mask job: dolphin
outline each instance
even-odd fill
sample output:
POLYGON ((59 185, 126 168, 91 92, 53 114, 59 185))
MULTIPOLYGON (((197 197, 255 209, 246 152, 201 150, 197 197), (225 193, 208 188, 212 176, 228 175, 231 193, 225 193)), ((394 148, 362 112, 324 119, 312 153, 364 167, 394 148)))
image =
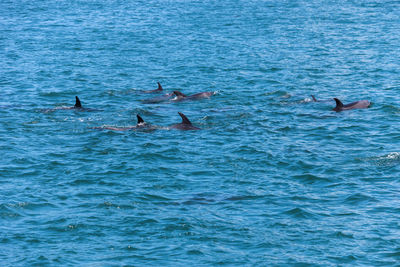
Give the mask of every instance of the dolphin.
POLYGON ((316 96, 312 95, 311 96, 314 102, 318 102, 318 100, 314 97, 316 96))
POLYGON ((160 83, 158 82, 157 81, 158 87, 159 88, 152 90, 148 90, 142 92, 144 93, 155 93, 162 92, 163 90, 163 89, 160 83))
POLYGON ((78 109, 78 108, 81 109, 82 107, 80 100, 77 95, 76 97, 75 95, 76 100, 75 104, 73 108, 78 109))
POLYGON ((313 95, 311 95, 313 102, 330 102, 331 100, 332 99, 326 100, 322 100, 318 99, 313 95))
POLYGON ((76 101, 74 106, 71 108, 65 108, 68 109, 74 109, 80 111, 102 111, 98 109, 96 109, 83 107, 79 98, 77 97, 79 96, 75 96, 76 101))
POLYGON ((138 113, 137 116, 137 123, 135 126, 121 127, 106 126, 98 127, 94 127, 91 129, 108 130, 120 131, 133 130, 154 130, 155 128, 155 127, 149 124, 148 125, 138 113))
POLYGON ((183 130, 200 130, 200 128, 193 126, 191 122, 189 120, 183 113, 179 112, 178 113, 181 117, 182 118, 182 122, 177 124, 172 125, 168 128, 174 129, 183 130))
POLYGON ((362 100, 354 102, 344 105, 339 99, 335 98, 334 99, 336 103, 336 107, 332 109, 337 112, 344 111, 344 110, 361 109, 367 108, 371 105, 370 101, 366 100, 362 100))
POLYGON ((169 93, 159 96, 148 99, 147 99, 140 101, 144 104, 155 104, 163 102, 165 102, 174 94, 172 93, 169 93))
POLYGON ((178 102, 176 101, 191 100, 197 100, 207 98, 209 98, 216 93, 212 92, 203 92, 191 95, 188 96, 184 94, 179 91, 173 91, 173 94, 175 94, 176 98, 175 97, 172 101, 178 102))
POLYGON ((187 96, 179 91, 173 91, 173 93, 176 97, 171 101, 181 101, 188 98, 187 97, 187 96))
POLYGON ((75 96, 75 105, 71 107, 72 106, 66 107, 58 107, 51 109, 43 109, 42 112, 46 113, 53 112, 57 110, 68 110, 85 111, 102 111, 98 109, 87 108, 83 107, 79 98, 77 97, 79 96, 75 96))

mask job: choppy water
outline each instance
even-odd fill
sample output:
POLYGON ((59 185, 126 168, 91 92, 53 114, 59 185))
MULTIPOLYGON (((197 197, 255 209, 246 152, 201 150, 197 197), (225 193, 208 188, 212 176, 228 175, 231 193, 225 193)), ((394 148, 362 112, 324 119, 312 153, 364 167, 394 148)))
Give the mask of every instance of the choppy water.
POLYGON ((24 1, 20 0, 0 2, 0 237, 0 258, 2 266, 74 266, 167 265, 173 266, 236 265, 260 266, 305 265, 396 265, 400 260, 400 141, 399 137, 400 109, 400 3, 396 1, 218 1, 24 1), (189 94, 205 91, 215 91, 216 95, 206 100, 175 103, 143 104, 142 100, 159 95, 142 94, 142 90, 155 89, 159 80, 167 93, 177 89, 189 94), (106 125, 120 127, 135 125, 137 112, 149 123, 162 127, 154 131, 117 131, 92 129, 106 125), (374 104, 368 109, 334 113, 332 97, 338 97, 346 103, 362 99, 370 100, 374 104), (186 114, 201 131, 168 130, 166 126, 180 122, 178 111, 186 114), (73 105, 75 95, 79 96, 84 106, 103 111, 47 110, 73 105), (327 102, 311 102, 311 94, 327 102))

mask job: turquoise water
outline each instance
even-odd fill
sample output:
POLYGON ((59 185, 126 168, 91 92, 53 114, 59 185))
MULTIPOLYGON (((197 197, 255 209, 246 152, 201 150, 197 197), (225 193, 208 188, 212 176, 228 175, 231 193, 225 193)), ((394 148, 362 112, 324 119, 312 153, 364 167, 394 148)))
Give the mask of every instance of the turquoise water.
POLYGON ((372 266, 395 265, 400 261, 400 147, 399 131, 400 119, 400 3, 396 1, 246 1, 239 0, 215 1, 44 1, 1 1, 0 6, 0 154, 0 261, 2 266, 207 266, 211 265, 262 266, 308 265, 317 266, 372 266), (172 103, 143 104, 143 100, 160 96, 141 92, 156 88, 159 80, 167 93, 177 89, 188 95, 209 90, 217 93, 209 99, 172 103), (373 102, 370 108, 337 113, 332 111, 335 96, 347 103, 364 99, 373 102), (105 126, 122 127, 136 125, 136 114, 140 114, 147 122, 160 127, 153 131, 118 131, 92 129, 105 126), (180 122, 179 112, 183 112, 201 131, 183 131, 168 129, 169 125, 180 122), (84 107, 99 109, 92 112, 61 108, 74 106, 76 94, 84 107), (324 101, 312 103, 311 94, 324 101))

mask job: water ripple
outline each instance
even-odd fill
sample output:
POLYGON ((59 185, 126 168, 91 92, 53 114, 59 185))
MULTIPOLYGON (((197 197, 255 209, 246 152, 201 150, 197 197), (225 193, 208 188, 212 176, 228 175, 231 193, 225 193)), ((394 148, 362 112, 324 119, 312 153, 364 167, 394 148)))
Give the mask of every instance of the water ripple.
POLYGON ((400 157, 399 152, 399 66, 398 1, 341 1, 328 4, 314 1, 169 1, 167 5, 154 1, 4 1, 0 2, 1 85, 0 114, 0 214, 3 219, 0 249, 3 266, 148 265, 253 265, 257 266, 318 265, 328 266, 355 265, 396 265, 399 259, 399 214, 398 203, 400 157), (212 98, 195 101, 142 103, 148 98, 158 102, 175 89, 187 94, 209 91, 217 92, 212 98), (335 96, 347 103, 364 99, 374 103, 370 108, 336 113, 332 111, 335 96), (95 130, 103 126, 135 126, 137 113, 155 127, 153 131, 95 130), (181 120, 177 112, 183 112, 202 131, 178 131, 167 128, 181 120), (78 94, 84 106, 99 110, 83 112, 71 109, 78 94), (157 81, 163 85, 163 94, 143 94, 143 90, 155 89, 157 81))

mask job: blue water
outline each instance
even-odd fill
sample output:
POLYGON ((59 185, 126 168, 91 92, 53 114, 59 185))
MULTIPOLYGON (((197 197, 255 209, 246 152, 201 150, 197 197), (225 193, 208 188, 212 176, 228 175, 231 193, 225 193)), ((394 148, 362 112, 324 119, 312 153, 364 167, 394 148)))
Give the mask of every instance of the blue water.
POLYGON ((400 262, 400 33, 400 3, 396 1, 268 1, 257 0, 197 1, 99 1, 47 1, 3 0, 0 5, 0 266, 211 266, 216 265, 243 266, 391 266, 400 262), (155 89, 159 80, 167 93, 177 89, 188 95, 209 90, 217 93, 209 99, 173 103, 143 104, 143 100, 160 95, 143 94, 143 90, 155 89), (136 125, 136 113, 159 128, 153 131, 118 131, 92 129, 106 126, 123 127, 136 125), (371 108, 335 113, 333 96, 347 103, 364 99, 372 102, 371 108), (179 112, 183 112, 201 131, 183 131, 168 129, 169 125, 180 122, 179 112), (65 109, 74 105, 76 95, 80 97, 83 107, 102 110, 93 112, 65 109), (312 103, 311 94, 324 101, 312 103))

